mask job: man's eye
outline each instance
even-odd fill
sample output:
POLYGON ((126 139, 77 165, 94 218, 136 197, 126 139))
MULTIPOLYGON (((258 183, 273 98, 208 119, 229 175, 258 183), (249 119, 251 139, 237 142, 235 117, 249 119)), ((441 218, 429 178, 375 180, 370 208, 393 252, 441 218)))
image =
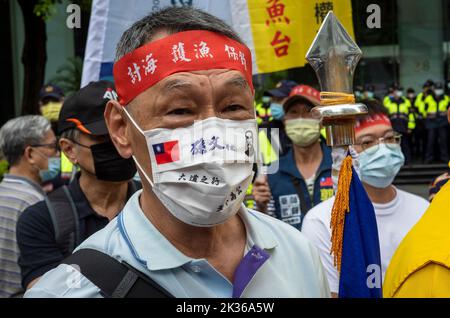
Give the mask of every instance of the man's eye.
POLYGON ((363 141, 362 144, 364 146, 369 146, 374 144, 374 141, 363 141))
POLYGON ((234 105, 230 105, 224 108, 226 109, 222 110, 225 112, 232 112, 245 109, 243 106, 236 104, 232 104, 234 105))
POLYGON ((190 109, 186 108, 177 108, 179 109, 175 109, 167 113, 167 115, 183 115, 190 114, 192 113, 190 109))

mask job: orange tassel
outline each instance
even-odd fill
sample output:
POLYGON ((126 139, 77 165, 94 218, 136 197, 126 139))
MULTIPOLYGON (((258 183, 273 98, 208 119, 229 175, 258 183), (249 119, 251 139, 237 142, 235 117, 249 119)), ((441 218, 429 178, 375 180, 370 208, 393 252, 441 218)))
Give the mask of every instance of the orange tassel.
POLYGON ((341 265, 343 238, 345 219, 345 214, 349 212, 349 197, 350 185, 352 177, 352 160, 351 156, 347 156, 343 161, 339 174, 338 187, 332 210, 331 221, 330 225, 332 232, 331 241, 332 245, 330 254, 334 254, 334 265, 340 273, 341 265))

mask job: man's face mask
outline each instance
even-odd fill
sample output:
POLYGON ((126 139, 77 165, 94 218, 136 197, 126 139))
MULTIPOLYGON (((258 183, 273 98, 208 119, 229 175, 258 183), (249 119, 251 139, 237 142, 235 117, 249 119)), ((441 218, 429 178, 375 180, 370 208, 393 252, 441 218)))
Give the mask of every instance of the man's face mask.
POLYGON ((281 120, 284 116, 284 110, 282 105, 278 103, 274 102, 272 102, 270 108, 272 117, 276 120, 281 120))
POLYGON ((303 118, 297 118, 299 119, 286 120, 285 125, 287 134, 294 144, 300 147, 307 147, 315 143, 319 139, 320 135, 320 120, 303 118))
POLYGON ((115 182, 123 182, 132 179, 135 175, 137 170, 132 158, 125 159, 118 153, 112 141, 102 143, 90 146, 94 162, 95 175, 99 180, 115 182))
POLYGON ((442 96, 444 94, 444 90, 442 89, 437 89, 436 88, 435 93, 437 96, 442 96))
POLYGON ((61 161, 60 157, 49 157, 48 160, 48 167, 47 169, 39 170, 39 175, 42 182, 44 183, 54 179, 60 174, 61 170, 61 161))
POLYGON ((62 107, 62 103, 60 102, 50 102, 40 107, 42 115, 42 116, 49 120, 50 122, 54 122, 58 121, 59 115, 62 107))
POLYGON ((400 170, 404 163, 405 159, 399 144, 386 144, 382 143, 377 146, 372 147, 375 151, 370 148, 359 154, 358 158, 361 176, 362 181, 376 188, 385 188, 392 184, 395 177, 400 170))
POLYGON ((120 156, 111 140, 102 143, 89 146, 84 145, 75 141, 73 142, 78 145, 90 149, 94 163, 95 175, 98 180, 112 182, 123 182, 132 179, 135 175, 137 170, 132 158, 126 159, 120 156))
POLYGON ((255 119, 241 121, 227 120, 214 117, 196 122, 191 126, 174 130, 161 128, 143 132, 124 107, 125 113, 135 128, 145 137, 150 158, 150 164, 152 172, 152 179, 147 175, 142 164, 133 156, 138 167, 159 200, 174 217, 187 224, 200 227, 209 227, 221 224, 236 214, 242 204, 247 189, 252 180, 256 152, 253 142, 257 136, 255 119))

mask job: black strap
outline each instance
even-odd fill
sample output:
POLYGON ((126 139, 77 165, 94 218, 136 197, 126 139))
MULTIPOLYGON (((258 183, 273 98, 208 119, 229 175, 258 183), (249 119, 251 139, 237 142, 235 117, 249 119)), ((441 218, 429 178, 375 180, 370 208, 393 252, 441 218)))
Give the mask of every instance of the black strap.
POLYGON ((290 176, 293 184, 299 197, 300 203, 300 209, 303 216, 311 209, 311 206, 308 207, 305 199, 303 194, 308 193, 309 196, 309 191, 305 188, 303 182, 297 178, 293 176, 290 176))
POLYGON ((45 198, 45 201, 53 224, 55 235, 55 240, 62 250, 64 255, 70 255, 75 248, 75 247, 79 245, 80 241, 78 214, 75 204, 68 188, 64 185, 51 193, 45 198))
POLYGON ((122 263, 110 256, 99 251, 91 249, 81 249, 76 252, 64 260, 61 264, 73 265, 77 265, 82 275, 88 279, 101 290, 101 296, 108 298, 174 298, 169 292, 149 277, 125 262, 122 263))

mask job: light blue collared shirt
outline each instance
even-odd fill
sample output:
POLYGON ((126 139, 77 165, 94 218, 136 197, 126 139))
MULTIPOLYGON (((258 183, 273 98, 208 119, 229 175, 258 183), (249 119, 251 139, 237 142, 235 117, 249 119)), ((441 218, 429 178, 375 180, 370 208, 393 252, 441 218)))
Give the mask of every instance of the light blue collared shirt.
MULTIPOLYGON (((193 259, 180 252, 161 234, 145 216, 139 204, 139 190, 128 202, 121 213, 103 229, 93 235, 81 244, 77 249, 88 248, 97 250, 112 256, 120 261, 124 261, 150 277, 176 297, 192 298, 197 297, 209 298, 214 297, 226 298, 233 297, 253 298, 276 297, 330 297, 329 286, 318 253, 311 243, 295 228, 271 217, 258 212, 247 210, 243 205, 238 213, 245 225, 247 237, 246 254, 236 270, 233 284, 204 259, 193 259)), ((101 297, 100 290, 85 277, 68 265, 63 264, 46 273, 24 297, 75 297, 86 298, 101 297)))

